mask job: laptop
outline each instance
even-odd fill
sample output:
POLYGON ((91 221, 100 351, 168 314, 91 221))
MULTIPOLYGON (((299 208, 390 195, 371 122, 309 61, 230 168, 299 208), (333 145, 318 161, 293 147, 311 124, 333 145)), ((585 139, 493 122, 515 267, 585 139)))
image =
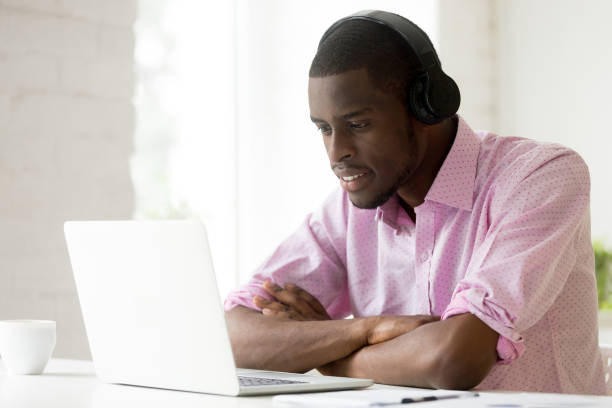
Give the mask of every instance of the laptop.
POLYGON ((194 220, 174 220, 170 221, 69 221, 63 226, 88 339, 97 376, 104 382, 235 396, 346 389, 366 387, 372 384, 372 380, 242 369, 236 368, 214 272, 204 224, 194 220))

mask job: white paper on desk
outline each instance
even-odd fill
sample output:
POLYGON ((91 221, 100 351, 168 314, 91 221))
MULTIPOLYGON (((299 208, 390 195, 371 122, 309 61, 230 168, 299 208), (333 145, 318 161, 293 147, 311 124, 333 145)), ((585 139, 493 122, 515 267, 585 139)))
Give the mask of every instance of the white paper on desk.
MULTIPOLYGON (((612 407, 612 397, 560 394, 538 393, 505 393, 480 393, 479 406, 490 408, 507 407, 512 406, 526 408, 584 408, 588 407, 597 408, 612 407)), ((473 408, 473 406, 465 405, 465 407, 473 408)))
POLYGON ((386 403, 400 403, 403 398, 414 398, 434 395, 439 396, 451 394, 460 394, 460 391, 437 390, 410 390, 384 389, 382 390, 366 390, 344 391, 329 392, 302 394, 294 394, 278 395, 273 398, 274 406, 280 407, 295 406, 327 407, 332 408, 352 407, 357 408, 370 406, 370 404, 379 402, 386 403))
MULTIPOLYGON (((527 393, 513 392, 479 392, 479 397, 474 398, 451 399, 422 403, 423 408, 608 408, 612 407, 612 397, 586 396, 561 394, 527 393)), ((416 405, 421 407, 421 403, 416 405)), ((411 407, 413 404, 407 405, 411 407)))
MULTIPOLYGON (((475 408, 479 407, 488 408, 510 407, 533 408, 612 408, 612 397, 604 397, 558 394, 532 393, 497 393, 479 392, 479 397, 471 398, 451 399, 415 404, 428 408, 475 408)), ((332 408, 354 407, 359 408, 369 407, 372 402, 399 402, 403 398, 412 398, 433 395, 438 396, 452 394, 460 394, 460 391, 438 390, 422 390, 380 389, 378 390, 365 390, 328 392, 308 394, 291 394, 274 396, 273 401, 275 407, 301 407, 306 406, 332 408)))

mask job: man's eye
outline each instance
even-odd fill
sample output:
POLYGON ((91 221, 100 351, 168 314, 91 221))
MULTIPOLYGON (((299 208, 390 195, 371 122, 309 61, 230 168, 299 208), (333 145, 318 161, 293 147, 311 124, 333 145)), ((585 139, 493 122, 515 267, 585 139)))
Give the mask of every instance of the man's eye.
POLYGON ((331 132, 331 128, 328 126, 320 126, 322 127, 318 127, 318 129, 321 133, 325 135, 330 133, 331 132))
POLYGON ((369 122, 351 122, 350 125, 351 128, 355 129, 359 129, 366 128, 368 125, 369 127, 369 122))

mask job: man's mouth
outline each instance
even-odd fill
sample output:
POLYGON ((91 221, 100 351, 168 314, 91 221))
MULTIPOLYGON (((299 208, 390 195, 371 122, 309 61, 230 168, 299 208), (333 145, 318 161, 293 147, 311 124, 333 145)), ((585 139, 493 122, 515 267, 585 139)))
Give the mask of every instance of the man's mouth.
POLYGON ((347 175, 343 175, 339 176, 341 187, 345 190, 349 192, 355 192, 360 190, 364 188, 369 184, 372 179, 373 174, 369 171, 365 171, 355 174, 347 175))
POLYGON ((363 176, 368 173, 366 172, 363 173, 351 176, 346 176, 340 177, 345 181, 351 181, 363 176))

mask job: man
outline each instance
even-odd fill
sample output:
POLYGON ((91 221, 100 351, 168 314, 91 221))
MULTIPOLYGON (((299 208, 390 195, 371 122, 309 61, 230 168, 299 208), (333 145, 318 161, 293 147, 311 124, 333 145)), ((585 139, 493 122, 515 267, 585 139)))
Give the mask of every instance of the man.
POLYGON ((472 131, 463 119, 452 113, 435 121, 423 117, 411 101, 414 81, 420 76, 418 58, 402 36, 386 25, 362 19, 348 19, 325 36, 311 65, 308 89, 311 119, 321 132, 333 172, 338 176, 341 187, 288 238, 256 272, 249 283, 230 294, 226 301, 226 317, 237 365, 241 367, 301 372, 316 368, 324 374, 371 378, 380 383, 437 388, 467 389, 471 388, 600 394, 604 392, 603 371, 597 337, 597 308, 593 256, 590 237, 588 168, 576 153, 562 146, 472 131))

